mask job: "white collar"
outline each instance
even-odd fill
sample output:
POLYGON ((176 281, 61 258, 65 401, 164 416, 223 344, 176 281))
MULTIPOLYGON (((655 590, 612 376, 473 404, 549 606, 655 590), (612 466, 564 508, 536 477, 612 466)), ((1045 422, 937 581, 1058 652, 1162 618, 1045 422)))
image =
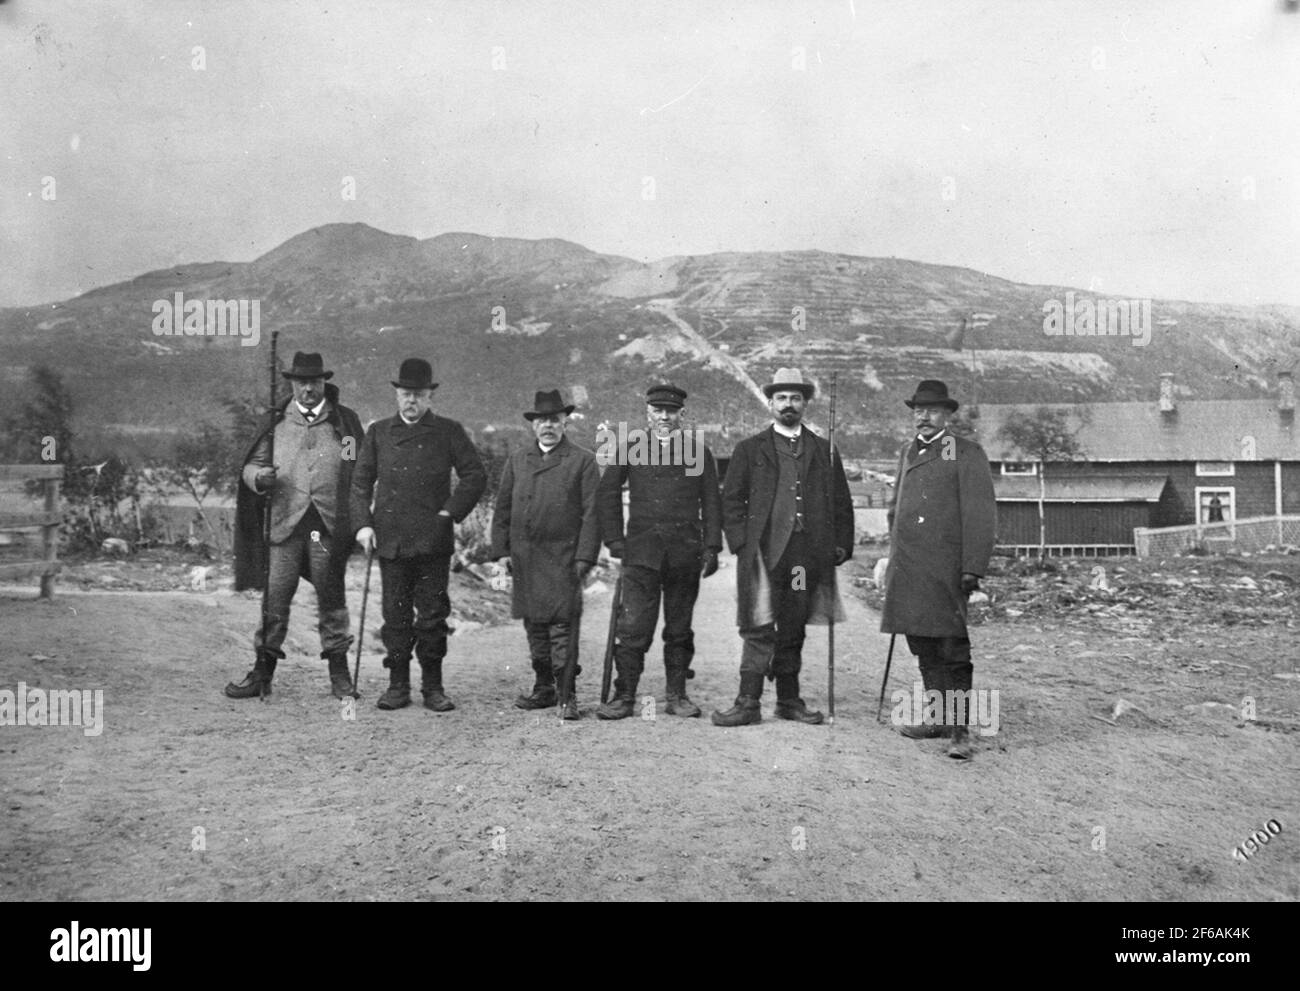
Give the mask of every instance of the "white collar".
POLYGON ((927 440, 921 437, 919 433, 915 436, 918 446, 929 446, 934 443, 947 432, 947 427, 944 427, 927 440))
POLYGON ((802 432, 802 422, 795 428, 789 428, 778 421, 774 420, 772 425, 775 432, 789 439, 796 439, 800 437, 802 432))
POLYGON ((320 417, 326 402, 323 398, 320 403, 315 407, 309 410, 295 401, 298 411, 302 414, 311 413, 314 420, 320 417))
POLYGON ((557 441, 555 444, 548 447, 544 445, 539 441, 537 443, 540 450, 544 455, 549 453, 557 448, 561 442, 557 441))

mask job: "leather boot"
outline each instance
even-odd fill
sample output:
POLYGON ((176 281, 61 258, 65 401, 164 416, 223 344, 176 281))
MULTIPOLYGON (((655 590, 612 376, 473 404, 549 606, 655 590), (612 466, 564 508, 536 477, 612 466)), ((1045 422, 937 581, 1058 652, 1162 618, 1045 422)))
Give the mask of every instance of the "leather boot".
POLYGON ((809 710, 802 698, 780 700, 779 698, 776 704, 776 716, 780 719, 795 721, 811 725, 819 725, 824 721, 823 713, 819 711, 809 710))
POLYGON ((240 683, 229 682, 224 690, 226 696, 233 699, 239 699, 255 697, 263 697, 271 693, 271 682, 277 662, 277 655, 268 651, 260 651, 252 669, 240 683))
POLYGON ((384 663, 390 670, 390 684, 388 688, 377 702, 377 707, 383 710, 396 710, 407 706, 411 703, 410 688, 409 658, 400 660, 389 658, 384 663))
MULTIPOLYGON (((908 739, 924 739, 945 738, 950 735, 950 727, 943 722, 943 713, 941 709, 939 722, 933 723, 906 724, 899 727, 898 733, 908 739)), ((925 692, 936 690, 942 691, 943 684, 936 658, 928 655, 918 655, 918 666, 925 692)))
POLYGON ((682 668, 673 668, 666 672, 667 691, 666 695, 665 710, 666 714, 687 717, 697 717, 701 715, 701 709, 690 700, 686 692, 685 684, 690 672, 682 668))
POLYGON ((456 708, 454 703, 444 694, 442 682, 442 658, 420 661, 422 676, 422 693, 424 707, 436 712, 452 711, 456 708))
POLYGON ((328 663, 328 671, 331 683, 331 693, 337 699, 341 700, 347 697, 357 697, 348 669, 346 651, 337 651, 323 655, 328 663))
POLYGON ((635 695, 619 693, 607 702, 600 705, 597 710, 597 718, 604 720, 616 720, 626 718, 634 714, 635 706, 635 695))
POLYGON ((759 699, 753 696, 739 695, 731 709, 724 711, 714 711, 711 718, 714 725, 727 727, 761 723, 761 709, 759 699))
POLYGON ((580 712, 576 698, 576 691, 573 691, 564 705, 562 715, 562 719, 571 721, 580 719, 580 712))
POLYGON ((974 750, 967 727, 963 725, 952 726, 951 736, 952 740, 947 750, 947 755, 952 758, 960 760, 968 760, 972 758, 974 750))
MULTIPOLYGON (((557 699, 554 674, 550 663, 549 652, 539 658, 535 652, 531 663, 535 673, 535 681, 530 695, 519 695, 514 702, 515 707, 526 710, 532 710, 556 706, 557 699)), ((548 652, 550 645, 546 645, 548 652)))

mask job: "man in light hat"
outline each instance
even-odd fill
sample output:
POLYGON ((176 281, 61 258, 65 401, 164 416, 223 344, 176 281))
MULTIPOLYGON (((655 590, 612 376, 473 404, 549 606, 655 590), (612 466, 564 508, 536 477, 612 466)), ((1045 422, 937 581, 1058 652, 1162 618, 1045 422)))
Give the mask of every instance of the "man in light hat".
POLYGON ((925 379, 905 403, 912 411, 917 434, 900 449, 898 470, 888 514, 891 532, 890 556, 885 578, 881 632, 906 634, 909 649, 917 658, 925 690, 943 692, 945 722, 901 727, 900 733, 912 739, 950 737, 949 756, 967 760, 972 754, 968 732, 968 705, 948 705, 949 692, 963 692, 962 700, 969 700, 973 671, 966 621, 968 598, 986 571, 995 544, 996 510, 992 476, 986 455, 977 443, 949 431, 949 420, 958 407, 943 381, 925 379))
POLYGON ((363 433, 357 413, 339 403, 338 387, 326 382, 334 373, 325 369, 321 354, 297 352, 290 369, 281 374, 292 383, 292 395, 273 411, 245 457, 237 499, 235 542, 235 590, 261 589, 269 556, 266 627, 254 635, 255 665, 241 682, 226 685, 225 695, 238 699, 268 695, 287 631, 291 603, 301 577, 306 577, 316 589, 321 656, 327 661, 332 694, 340 700, 354 691, 346 663, 351 640, 343 577, 354 537, 348 503, 354 455, 363 433), (270 546, 264 545, 263 515, 269 498, 271 515, 270 546), (273 428, 275 465, 269 460, 273 428))
POLYGON ((577 660, 582 583, 598 558, 599 540, 595 509, 599 473, 594 453, 567 440, 565 430, 574 406, 565 405, 558 390, 536 391, 533 409, 522 414, 531 424, 536 440, 511 452, 504 467, 494 507, 492 527, 492 555, 494 559, 508 558, 513 581, 512 616, 523 620, 535 679, 531 694, 517 698, 515 706, 530 710, 557 705, 557 684, 565 690, 564 720, 576 720, 581 716, 572 681, 580 671, 577 660), (572 650, 575 658, 569 685, 560 683, 572 650))
POLYGON ((686 433, 681 426, 687 392, 669 383, 651 387, 645 396, 649 430, 600 456, 609 458, 598 489, 597 510, 603 538, 612 557, 623 561, 623 594, 616 625, 614 697, 597 710, 600 719, 622 719, 633 713, 637 688, 663 599, 663 655, 666 679, 666 712, 671 715, 699 716, 701 711, 686 695, 686 681, 693 676, 690 665, 694 655, 692 620, 701 577, 709 577, 718 570, 718 555, 722 547, 721 504, 715 459, 698 432, 686 433), (623 486, 629 491, 629 511, 625 537, 623 510, 623 486))
POLYGON ((447 652, 450 560, 455 548, 454 524, 463 520, 480 500, 488 479, 477 451, 460 423, 434 414, 430 408, 435 388, 431 365, 420 358, 404 359, 395 382, 398 415, 374 422, 368 430, 357 461, 352 488, 352 516, 360 527, 356 538, 365 550, 374 549, 379 559, 382 585, 383 642, 387 655, 383 664, 390 670, 390 685, 376 705, 387 711, 410 705, 410 662, 413 650, 421 665, 423 706, 438 713, 456 708, 444 692, 442 664, 447 652), (450 485, 453 469, 458 480, 454 493, 450 485))
POLYGON ((776 681, 776 717, 816 725, 824 720, 821 712, 809 710, 800 695, 799 682, 806 625, 844 618, 833 570, 851 556, 854 544, 852 500, 839 454, 801 422, 816 389, 796 368, 781 368, 763 389, 774 421, 770 427, 736 445, 723 485, 724 530, 728 545, 737 557, 738 624, 743 641, 739 694, 732 709, 712 714, 715 726, 738 726, 761 721, 760 700, 765 676, 776 681))

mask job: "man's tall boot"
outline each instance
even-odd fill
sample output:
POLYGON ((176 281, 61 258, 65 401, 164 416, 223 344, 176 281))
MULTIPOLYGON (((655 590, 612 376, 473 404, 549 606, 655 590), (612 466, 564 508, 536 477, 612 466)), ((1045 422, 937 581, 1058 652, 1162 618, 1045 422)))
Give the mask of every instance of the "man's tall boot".
POLYGON ((727 727, 761 723, 761 712, 760 701, 762 690, 762 683, 764 675, 760 674, 742 674, 739 694, 732 708, 725 711, 713 711, 711 718, 713 725, 727 727))
POLYGON ((253 667, 239 683, 229 682, 224 690, 226 696, 233 699, 263 697, 271 693, 271 683, 278 659, 277 654, 268 650, 259 650, 253 667))
POLYGON ((556 705, 557 699, 555 680, 551 662, 549 636, 544 625, 537 629, 525 622, 525 628, 529 647, 531 663, 535 678, 531 694, 518 696, 514 703, 515 707, 526 710, 549 708, 556 705))
POLYGON ((442 680, 442 658, 435 658, 429 660, 421 659, 420 663, 422 675, 422 693, 424 707, 436 712, 452 711, 456 708, 455 704, 444 694, 442 680))
POLYGON ((681 667, 671 667, 666 670, 666 681, 667 687, 665 709, 666 714, 687 717, 697 717, 701 715, 701 709, 688 697, 686 689, 686 682, 692 673, 689 669, 681 667))
POLYGON ((355 693, 353 684, 348 670, 347 657, 346 651, 335 651, 323 654, 328 664, 328 671, 331 683, 331 693, 337 699, 341 700, 347 697, 353 697, 355 693))
POLYGON ((798 676, 793 674, 779 674, 775 677, 777 694, 776 713, 777 718, 813 725, 821 724, 824 718, 822 712, 808 709, 804 701, 799 695, 798 676))
MULTIPOLYGON (((917 658, 924 689, 927 694, 932 690, 943 691, 943 682, 937 657, 937 648, 927 646, 917 658)), ((910 739, 930 739, 948 736, 948 729, 941 719, 937 722, 927 723, 923 721, 914 725, 905 725, 899 728, 900 735, 910 739)))
POLYGON ((384 710, 396 710, 410 705, 410 657, 398 659, 390 656, 383 662, 390 671, 390 685, 377 702, 377 708, 384 710))
POLYGON ((969 733, 970 709, 972 703, 971 692, 973 672, 968 644, 951 645, 952 655, 945 658, 945 699, 952 693, 960 691, 966 702, 953 712, 954 721, 950 728, 951 741, 947 751, 949 757, 959 760, 968 760, 973 757, 974 749, 969 733))
POLYGON ((601 704, 597 710, 597 718, 604 720, 616 720, 629 717, 634 713, 636 696, 643 659, 641 656, 632 656, 631 649, 619 643, 615 649, 615 663, 616 673, 613 695, 609 701, 601 704))

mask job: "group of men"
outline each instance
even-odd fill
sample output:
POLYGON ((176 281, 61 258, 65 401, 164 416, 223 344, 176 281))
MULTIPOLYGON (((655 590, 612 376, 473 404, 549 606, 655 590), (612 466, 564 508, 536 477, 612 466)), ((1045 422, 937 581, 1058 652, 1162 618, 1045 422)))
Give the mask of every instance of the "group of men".
MULTIPOLYGON (((777 718, 810 724, 824 721, 802 698, 799 681, 806 626, 843 620, 835 572, 854 552, 853 504, 840 453, 803 423, 816 389, 796 368, 781 368, 763 390, 773 422, 736 446, 721 485, 713 452, 685 432, 686 391, 665 382, 648 389, 640 458, 633 454, 625 436, 598 456, 565 437, 573 407, 555 390, 537 392, 526 418, 535 440, 510 452, 494 499, 490 552, 512 576, 512 613, 524 626, 535 684, 514 703, 523 710, 560 706, 563 719, 580 718, 576 686, 583 584, 604 546, 621 567, 615 624, 613 696, 597 708, 598 719, 617 720, 633 715, 644 664, 662 610, 667 714, 691 718, 702 713, 686 692, 694 655, 693 612, 701 581, 717 573, 724 535, 737 567, 737 623, 742 641, 738 694, 731 708, 711 714, 715 726, 760 723, 764 681, 775 682, 777 718)), ((255 664, 242 681, 225 686, 231 699, 269 694, 300 576, 316 587, 321 645, 335 698, 356 696, 346 657, 352 644, 342 576, 354 542, 379 559, 387 688, 376 704, 385 711, 409 706, 412 656, 420 663, 424 706, 438 713, 456 708, 442 685, 450 609, 448 585, 455 529, 486 493, 487 472, 462 425, 430 410, 436 384, 428 361, 407 358, 395 380, 397 413, 362 430, 357 414, 342 404, 319 354, 299 352, 285 375, 293 394, 271 413, 244 460, 237 511, 236 588, 265 588, 264 621, 254 637, 255 664)), ((993 487, 987 459, 978 445, 947 430, 956 404, 942 382, 928 380, 905 403, 915 411, 917 436, 903 446, 890 510, 891 556, 886 575, 882 631, 905 634, 927 690, 970 690, 972 671, 965 602, 986 570, 994 542, 993 487)), ((964 716, 959 723, 902 727, 909 738, 949 737, 952 757, 971 756, 964 716)))

